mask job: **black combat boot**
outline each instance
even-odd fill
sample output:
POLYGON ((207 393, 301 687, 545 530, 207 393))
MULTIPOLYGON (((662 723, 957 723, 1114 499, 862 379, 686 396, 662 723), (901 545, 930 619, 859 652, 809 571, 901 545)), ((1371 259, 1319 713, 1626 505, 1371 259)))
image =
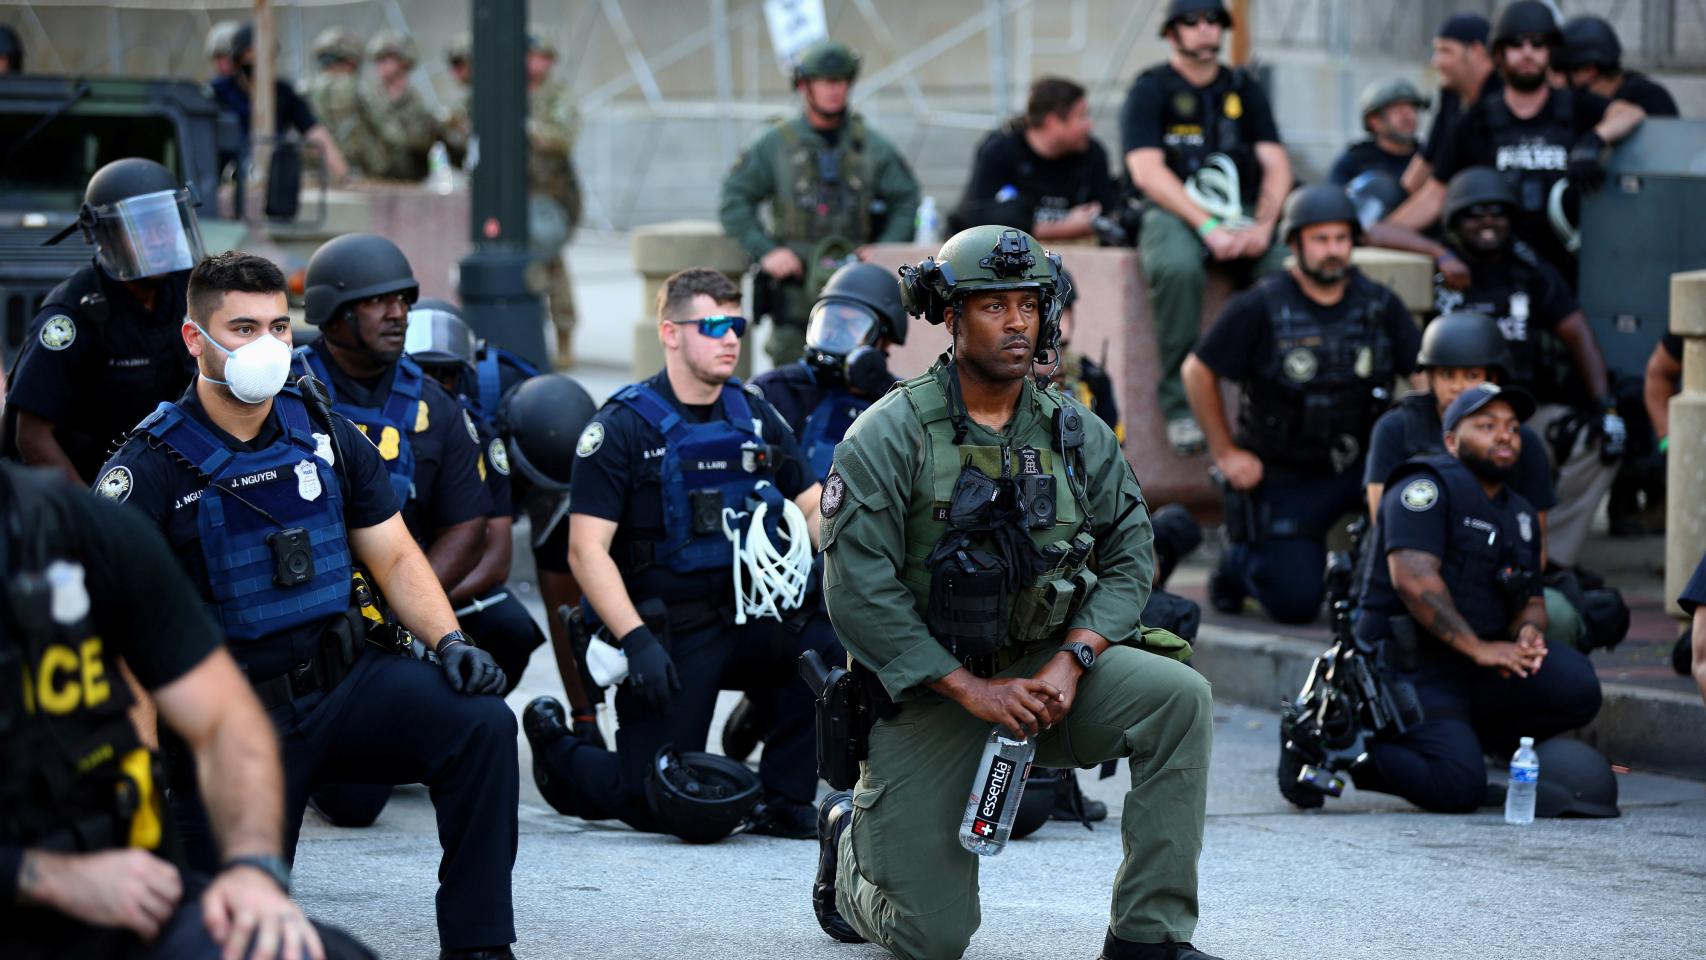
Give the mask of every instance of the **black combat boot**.
POLYGON ((571 812, 559 802, 560 787, 551 775, 545 756, 550 745, 561 739, 572 735, 567 723, 562 702, 548 696, 542 696, 531 701, 523 710, 522 727, 531 747, 533 776, 540 793, 554 809, 561 813, 571 812))
POLYGON ((1196 948, 1188 942, 1138 943, 1121 940, 1108 931, 1099 960, 1220 960, 1196 948))
POLYGON ((815 915, 822 929, 835 940, 846 943, 865 943, 865 939, 853 930, 837 909, 835 886, 840 837, 850 827, 853 812, 852 797, 850 791, 838 791, 827 795, 819 809, 817 819, 817 833, 820 845, 819 861, 812 889, 812 902, 815 915))

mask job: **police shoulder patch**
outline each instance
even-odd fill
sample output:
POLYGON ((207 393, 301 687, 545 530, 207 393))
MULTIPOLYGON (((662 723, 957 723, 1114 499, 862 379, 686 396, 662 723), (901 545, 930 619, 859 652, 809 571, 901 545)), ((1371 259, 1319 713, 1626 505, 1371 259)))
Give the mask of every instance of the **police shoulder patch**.
POLYGON ((600 449, 605 437, 605 429, 603 423, 598 421, 593 421, 586 426, 579 438, 576 448, 576 456, 582 458, 590 457, 600 449))
POLYGON ((471 416, 465 408, 462 412, 462 417, 471 440, 477 445, 479 441, 479 436, 478 431, 471 416))
POLYGON ((1437 502, 1439 493, 1436 483, 1431 479, 1423 477, 1412 480, 1403 489, 1400 494, 1401 502, 1405 508, 1414 512, 1422 512, 1428 510, 1437 502))
POLYGON ((846 490, 844 481, 838 471, 832 471, 825 480, 821 495, 820 510, 823 517, 831 518, 836 515, 844 502, 846 490))
POLYGON ((43 324, 39 336, 40 343, 49 350, 60 351, 70 346, 76 340, 77 332, 75 324, 69 316, 60 314, 50 318, 43 324))
POLYGON ((507 448, 501 438, 494 438, 489 445, 487 458, 490 462, 492 467, 502 476, 510 476, 510 467, 507 455, 507 448))
POLYGON ((117 502, 124 502, 133 488, 133 476, 128 467, 117 466, 108 470, 97 482, 95 490, 99 495, 117 502))

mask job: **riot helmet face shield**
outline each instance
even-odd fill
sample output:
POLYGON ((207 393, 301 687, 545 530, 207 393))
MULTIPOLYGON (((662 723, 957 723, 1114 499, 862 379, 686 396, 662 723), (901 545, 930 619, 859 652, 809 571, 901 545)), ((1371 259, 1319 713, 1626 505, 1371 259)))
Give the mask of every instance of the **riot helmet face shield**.
POLYGON ((806 333, 806 346, 810 352, 846 357, 857 347, 874 343, 880 322, 874 312, 863 305, 845 301, 825 300, 816 304, 811 311, 806 333))
POLYGON ((474 362, 476 349, 475 337, 464 320, 451 312, 424 305, 416 305, 407 313, 407 324, 403 349, 424 367, 435 367, 465 365, 471 368, 474 362))
POLYGON ((81 217, 87 238, 94 244, 96 259, 105 272, 116 280, 131 281, 191 269, 202 259, 204 252, 191 194, 187 187, 175 190, 151 192, 110 203, 84 207, 81 217))

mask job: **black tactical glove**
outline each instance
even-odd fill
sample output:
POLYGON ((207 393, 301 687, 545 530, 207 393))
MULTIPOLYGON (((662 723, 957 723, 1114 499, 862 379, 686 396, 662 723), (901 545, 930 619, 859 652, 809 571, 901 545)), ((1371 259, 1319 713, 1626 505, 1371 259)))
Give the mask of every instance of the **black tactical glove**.
POLYGON ((620 647, 628 661, 628 676, 626 680, 632 691, 648 708, 658 713, 667 711, 673 690, 682 689, 671 657, 658 642, 648 627, 642 624, 620 639, 620 647))
POLYGON ((453 690, 467 695, 495 694, 501 691, 506 681, 504 673, 489 653, 476 647, 463 631, 457 630, 447 635, 439 641, 435 652, 453 690))
POLYGON ((1597 190, 1605 183, 1607 172, 1601 157, 1606 145, 1604 140, 1595 132, 1590 131, 1579 140, 1568 155, 1568 177, 1579 193, 1584 194, 1597 190))

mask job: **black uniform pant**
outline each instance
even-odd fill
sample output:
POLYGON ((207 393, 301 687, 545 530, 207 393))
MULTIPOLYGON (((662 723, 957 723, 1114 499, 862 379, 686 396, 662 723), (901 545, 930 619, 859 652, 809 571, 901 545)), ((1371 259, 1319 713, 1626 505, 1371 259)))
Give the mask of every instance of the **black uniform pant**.
POLYGON ((819 613, 797 631, 768 618, 741 626, 717 624, 670 638, 671 655, 683 688, 674 692, 668 710, 662 715, 647 708, 623 684, 615 695, 619 726, 615 752, 568 735, 549 745, 542 760, 549 775, 546 798, 559 812, 587 819, 617 818, 639 830, 660 830, 646 801, 645 783, 656 752, 668 744, 684 751, 704 750, 718 694, 722 690, 743 690, 768 722, 762 734, 765 745, 758 772, 766 798, 811 804, 816 796, 815 718, 812 694, 798 672, 798 659, 807 649, 817 650, 828 663, 846 658, 826 615, 819 613))
POLYGON ((1371 745, 1368 762, 1353 774, 1357 788, 1395 794, 1431 812, 1472 812, 1482 804, 1487 784, 1486 755, 1507 756, 1516 750, 1520 737, 1531 736, 1538 742, 1589 723, 1602 703, 1600 683, 1587 656, 1564 644, 1550 644, 1541 669, 1527 678, 1501 677, 1495 669, 1477 666, 1466 658, 1424 664, 1418 672, 1404 675, 1415 687, 1424 711, 1424 721, 1401 737, 1371 745))
POLYGON ((1286 623, 1310 623, 1318 616, 1325 596, 1326 533, 1337 518, 1362 507, 1361 461, 1339 473, 1304 472, 1275 466, 1265 468, 1263 481, 1249 493, 1254 538, 1230 544, 1221 564, 1221 573, 1236 579, 1246 594, 1256 599, 1274 620, 1286 623))
MULTIPOLYGON (((371 649, 358 658, 347 678, 328 694, 320 690, 269 711, 279 737, 285 777, 285 849, 292 860, 309 791, 323 783, 379 784, 424 783, 436 810, 441 848, 437 913, 441 948, 458 949, 505 944, 515 941, 510 876, 517 850, 518 780, 515 716, 497 696, 466 696, 453 691, 439 666, 371 649)), ((214 839, 197 796, 174 795, 173 807, 193 868, 211 873, 218 868, 214 839)))

